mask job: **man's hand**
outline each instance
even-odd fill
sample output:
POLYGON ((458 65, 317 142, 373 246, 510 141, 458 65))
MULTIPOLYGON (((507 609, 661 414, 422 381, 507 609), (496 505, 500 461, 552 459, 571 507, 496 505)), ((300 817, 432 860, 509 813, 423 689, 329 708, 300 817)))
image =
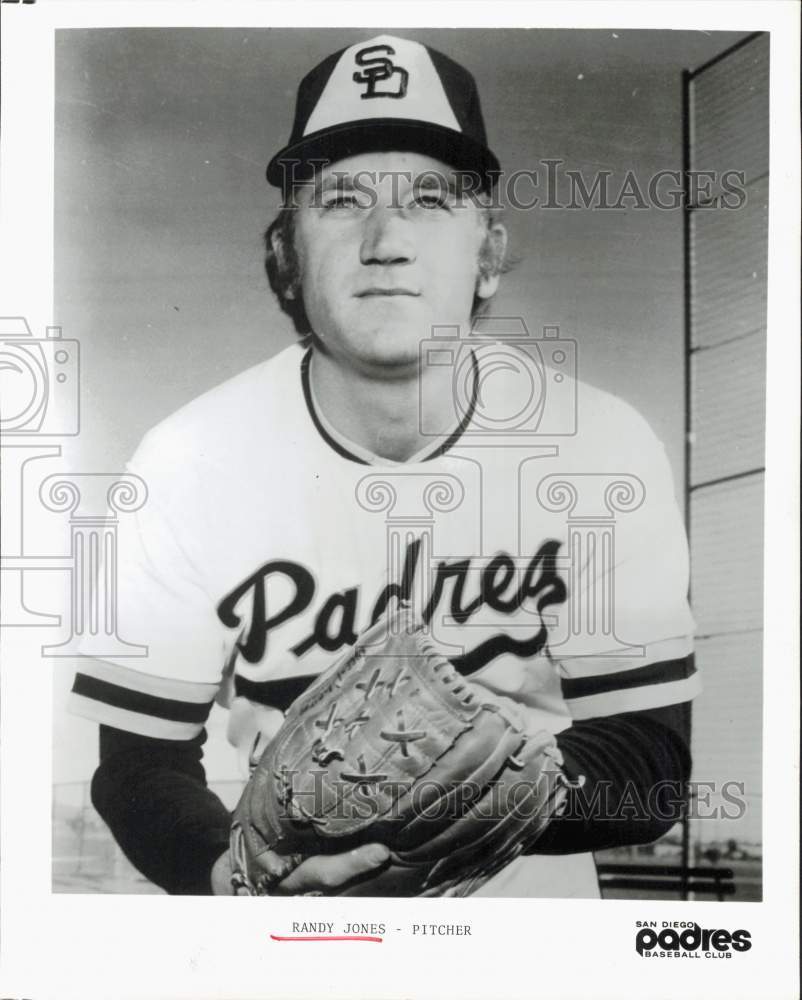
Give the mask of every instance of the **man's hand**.
MULTIPOLYGON (((298 895, 314 892, 336 895, 338 889, 362 875, 382 865, 389 856, 388 848, 380 844, 368 844, 344 853, 333 855, 319 855, 308 858, 299 865, 284 879, 275 886, 271 895, 298 895)), ((211 878, 212 894, 217 895, 232 895, 230 858, 227 850, 219 857, 212 870, 211 878)))

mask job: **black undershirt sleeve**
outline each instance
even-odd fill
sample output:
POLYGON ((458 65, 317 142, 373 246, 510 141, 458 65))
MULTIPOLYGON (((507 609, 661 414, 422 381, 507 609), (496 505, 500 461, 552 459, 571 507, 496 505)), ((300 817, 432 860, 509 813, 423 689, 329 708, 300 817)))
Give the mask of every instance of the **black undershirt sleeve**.
MULTIPOLYGON (((571 790, 564 815, 554 820, 534 848, 537 853, 577 853, 615 845, 650 842, 668 831, 680 817, 684 783, 690 772, 690 704, 684 704, 577 722, 557 737, 568 777, 574 781, 584 775, 582 787, 571 790)), ((205 731, 192 741, 161 740, 100 726, 100 763, 92 782, 92 802, 129 860, 150 880, 172 894, 209 894, 212 865, 227 848, 230 814, 218 797, 207 787, 201 749, 206 737, 205 731)))
POLYGON ((218 797, 207 787, 201 749, 206 739, 205 730, 191 741, 162 740, 138 735, 100 725, 100 763, 93 777, 91 791, 93 805, 106 823, 126 856, 142 874, 169 893, 203 895, 211 893, 210 874, 215 861, 227 849, 231 816, 218 797))
POLYGON ((654 841, 667 832, 682 818, 685 796, 685 784, 690 776, 690 702, 576 722, 556 737, 563 756, 565 775, 581 786, 570 789, 564 813, 550 824, 533 849, 538 853, 565 854, 654 841))

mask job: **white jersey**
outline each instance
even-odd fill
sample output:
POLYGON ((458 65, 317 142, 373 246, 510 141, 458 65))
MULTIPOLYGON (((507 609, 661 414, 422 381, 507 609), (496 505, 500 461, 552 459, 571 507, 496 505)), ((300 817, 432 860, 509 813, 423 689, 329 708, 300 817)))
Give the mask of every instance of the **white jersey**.
MULTIPOLYGON (((403 464, 379 458, 343 438, 316 408, 309 372, 314 353, 297 344, 190 403, 148 434, 128 467, 148 484, 144 509, 120 521, 119 631, 128 642, 147 645, 147 656, 88 660, 81 666, 72 695, 73 710, 113 727, 155 737, 189 740, 201 731, 214 699, 231 708, 229 735, 246 760, 257 733, 272 735, 289 703, 384 609, 401 599, 411 602, 436 643, 466 676, 509 709, 526 729, 558 732, 577 720, 687 701, 698 689, 692 654, 693 623, 687 604, 687 547, 664 449, 642 417, 621 400, 583 383, 562 384, 544 423, 542 410, 517 427, 494 425, 485 399, 455 410, 455 430, 403 464)), ((597 896, 592 858, 521 857, 482 888, 482 896, 597 896)), ((493 352, 481 349, 471 354, 477 387, 493 352)))

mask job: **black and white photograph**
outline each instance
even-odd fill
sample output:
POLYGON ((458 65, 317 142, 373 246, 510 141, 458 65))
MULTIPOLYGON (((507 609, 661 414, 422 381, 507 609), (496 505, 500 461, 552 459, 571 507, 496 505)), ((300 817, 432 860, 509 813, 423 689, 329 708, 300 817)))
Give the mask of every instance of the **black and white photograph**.
MULTIPOLYGON (((103 458, 114 453, 143 506, 117 515, 115 581, 119 627, 92 622, 68 707, 99 724, 99 759, 55 786, 54 884, 62 891, 230 892, 229 825, 249 764, 260 788, 243 803, 244 828, 279 825, 243 845, 250 890, 268 873, 264 891, 438 892, 438 863, 446 890, 506 896, 761 898, 761 595, 753 575, 737 572, 746 552, 761 561, 768 160, 768 36, 672 32, 386 31, 68 30, 56 35, 56 312, 101 378, 80 444, 103 458), (474 698, 460 730, 428 734, 426 691, 442 655, 474 698), (360 687, 323 693, 285 749, 259 760, 312 680, 339 662, 360 687), (404 605, 422 637, 387 649, 379 636, 356 671, 347 653, 372 624, 404 605), (211 708, 224 712, 231 770, 209 786, 203 772, 211 708), (538 780, 548 759, 562 788, 543 782, 548 802, 501 803, 538 780), (401 685, 399 667, 420 655, 422 692, 401 685), (296 769, 289 799, 271 772, 296 769), (483 819, 480 804, 494 783, 500 794, 483 819), (521 774, 503 761, 533 755, 521 774), (465 800, 445 798, 464 779, 465 800), (372 695, 358 696, 378 666, 372 695)), ((58 719, 66 750, 78 726, 58 719)))
MULTIPOLYGON (((772 917, 798 870, 794 852, 770 847, 796 829, 793 708, 798 699, 798 648, 788 636, 798 591, 794 568, 796 393, 766 369, 795 371, 794 276, 783 283, 769 223, 784 214, 771 177, 798 177, 798 141, 776 158, 778 26, 799 19, 788 4, 768 4, 773 17, 646 27, 623 14, 566 25, 460 19, 319 24, 260 16, 153 16, 144 4, 98 22, 78 3, 75 16, 53 17, 48 48, 51 196, 40 207, 53 239, 39 281, 51 283, 52 304, 30 309, 27 283, 2 295, 3 637, 31 666, 4 678, 4 770, 22 773, 16 747, 37 741, 35 809, 45 847, 28 858, 68 968, 78 968, 79 913, 95 932, 90 978, 40 995, 94 996, 119 950, 110 914, 176 940, 104 996, 316 996, 337 969, 331 996, 527 996, 534 987, 520 971, 467 973, 468 956, 560 938, 570 959, 569 922, 616 931, 604 954, 625 971, 583 969, 575 986, 543 980, 548 996, 748 996, 768 963, 772 917), (246 924, 258 954, 227 981, 234 927, 246 924), (411 985, 410 968, 439 954, 462 969, 411 985), (18 698, 50 706, 23 729, 18 698), (349 986, 339 973, 364 959, 364 980, 349 986), (784 440, 772 433, 780 404, 788 407, 784 440), (390 957, 404 968, 397 980, 379 972, 390 957)), ((25 884, 8 818, 25 796, 3 783, 4 948, 25 948, 7 908, 25 884)), ((2 211, 13 224, 23 216, 10 197, 26 171, 12 160, 2 211)), ((794 996, 791 952, 788 963, 772 997, 794 996)))

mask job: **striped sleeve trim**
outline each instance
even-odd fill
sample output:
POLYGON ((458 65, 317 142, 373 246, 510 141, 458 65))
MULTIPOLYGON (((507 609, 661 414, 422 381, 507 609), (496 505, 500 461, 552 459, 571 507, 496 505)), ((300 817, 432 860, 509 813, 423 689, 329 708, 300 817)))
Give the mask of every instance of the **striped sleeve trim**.
POLYGON ((139 692, 163 698, 189 702, 212 702, 219 687, 218 683, 193 681, 152 675, 108 661, 91 658, 87 658, 81 665, 79 673, 91 677, 139 692))
POLYGON ((690 700, 701 692, 701 682, 697 672, 683 680, 616 691, 572 700, 567 703, 573 720, 580 720, 642 710, 680 703, 690 700))
MULTIPOLYGON (((573 719, 602 716, 672 704, 678 700, 688 700, 699 692, 700 686, 693 653, 670 659, 654 659, 655 648, 651 646, 652 662, 636 666, 628 665, 623 669, 610 669, 611 665, 620 668, 620 661, 595 658, 586 661, 584 674, 578 675, 569 669, 561 678, 562 693, 573 719), (586 669, 592 664, 597 669, 592 674, 586 669)), ((672 645, 666 642, 659 644, 658 649, 663 652, 672 645)))
POLYGON ((572 679, 598 676, 601 668, 605 674, 635 670, 657 662, 679 660, 692 654, 694 646, 693 636, 680 636, 650 643, 645 647, 639 647, 640 652, 634 656, 632 650, 620 649, 604 653, 572 657, 558 657, 562 675, 572 679))
POLYGON ((678 681, 690 677, 695 671, 694 656, 690 655, 684 658, 657 662, 627 670, 602 673, 580 677, 562 678, 562 694, 568 701, 606 693, 678 681))
POLYGON ((171 739, 188 739, 199 735, 208 716, 218 689, 217 684, 179 681, 175 679, 157 677, 104 661, 88 660, 76 675, 73 685, 70 706, 72 712, 115 727, 140 734, 171 739))
POLYGON ((72 713, 92 720, 96 722, 129 732, 160 739, 189 740, 198 736, 203 728, 202 724, 170 721, 149 716, 105 704, 72 692, 70 696, 69 708, 72 713))

